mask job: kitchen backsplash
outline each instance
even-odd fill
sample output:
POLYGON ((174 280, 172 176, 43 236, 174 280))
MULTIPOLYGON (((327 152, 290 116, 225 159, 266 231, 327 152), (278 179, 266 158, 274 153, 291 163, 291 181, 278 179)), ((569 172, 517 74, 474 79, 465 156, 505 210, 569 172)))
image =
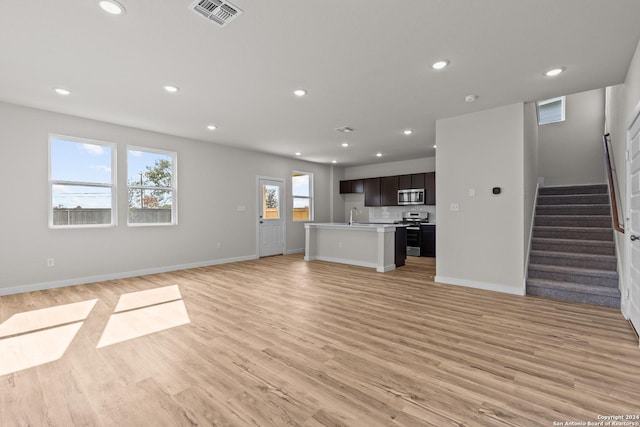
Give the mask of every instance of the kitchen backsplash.
POLYGON ((411 211, 416 212, 429 212, 429 222, 436 223, 435 214, 435 206, 415 205, 411 206, 369 207, 369 222, 392 222, 402 220, 402 213, 411 211))
POLYGON ((429 222, 436 223, 435 215, 436 207, 423 205, 400 206, 378 207, 364 207, 364 194, 344 194, 345 206, 345 222, 349 220, 349 216, 351 209, 355 207, 359 213, 353 215, 353 220, 360 223, 369 222, 387 222, 392 223, 402 219, 402 213, 410 211, 429 212, 429 222))

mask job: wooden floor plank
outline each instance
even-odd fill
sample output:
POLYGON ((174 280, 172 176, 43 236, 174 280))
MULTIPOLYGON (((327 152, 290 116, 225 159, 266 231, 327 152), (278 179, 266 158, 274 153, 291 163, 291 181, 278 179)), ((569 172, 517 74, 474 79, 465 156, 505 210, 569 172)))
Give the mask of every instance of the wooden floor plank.
MULTIPOLYGON (((409 258, 405 267, 383 274, 365 268, 321 262, 304 262, 301 255, 291 255, 0 297, 0 323, 18 313, 94 299, 98 301, 61 359, 0 377, 0 425, 105 425, 134 426, 138 425, 295 426, 511 426, 552 425, 554 421, 597 421, 597 415, 640 414, 640 350, 630 327, 617 310, 531 297, 523 297, 434 283, 435 261, 427 258, 409 258), (122 294, 178 285, 190 323, 98 348, 98 342, 122 294)), ((156 295, 151 303, 157 308, 164 303, 156 295)))

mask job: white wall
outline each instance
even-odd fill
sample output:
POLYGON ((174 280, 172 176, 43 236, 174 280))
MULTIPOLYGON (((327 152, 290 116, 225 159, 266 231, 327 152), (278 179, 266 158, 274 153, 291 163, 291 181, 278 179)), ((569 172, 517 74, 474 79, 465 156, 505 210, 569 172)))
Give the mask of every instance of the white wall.
MULTIPOLYGON (((402 161, 381 163, 359 166, 348 167, 344 168, 344 180, 357 179, 408 174, 428 172, 435 172, 435 157, 428 157, 402 161)), ((364 206, 364 194, 343 194, 342 198, 344 202, 344 219, 348 222, 350 210, 354 207, 358 210, 358 215, 354 217, 354 221, 361 222, 392 222, 401 218, 401 212, 411 210, 418 210, 430 213, 432 220, 435 220, 435 208, 431 206, 412 207, 411 209, 407 207, 368 207, 364 206)))
POLYGON ((397 175, 417 173, 430 172, 435 171, 435 157, 427 157, 403 161, 380 163, 358 166, 346 167, 344 171, 344 180, 356 179, 397 175))
POLYGON ((604 88, 566 96, 566 121, 539 126, 539 172, 544 181, 544 186, 581 185, 586 184, 605 184, 604 158, 602 144, 602 136, 604 129, 604 88))
POLYGON ((524 213, 524 178, 524 105, 519 103, 507 106, 436 121, 437 154, 436 159, 437 186, 436 213, 438 226, 437 241, 436 281, 518 294, 524 294, 524 213), (492 187, 502 187, 501 195, 492 194, 492 187), (459 204, 459 211, 453 212, 449 207, 455 203, 459 204), (470 197, 469 189, 475 189, 475 196, 470 197))
MULTIPOLYGON (((256 175, 284 178, 287 196, 287 207, 291 208, 290 177, 293 169, 314 173, 315 219, 319 222, 329 221, 331 216, 332 180, 331 167, 297 160, 268 155, 60 114, 0 103, 0 143, 3 148, 3 166, 0 170, 0 179, 4 184, 0 244, 0 294, 67 284, 82 283, 104 278, 119 277, 194 265, 203 265, 232 260, 256 257, 256 175), (118 150, 119 224, 116 228, 89 229, 48 229, 48 136, 49 132, 59 134, 115 142, 118 150), (179 226, 126 227, 126 204, 126 144, 178 152, 179 226), (46 267, 46 258, 55 258, 55 267, 46 267), (246 205, 247 212, 236 212, 236 205, 246 205), (221 249, 216 248, 216 242, 221 242, 221 249)), ((304 250, 304 223, 291 221, 291 214, 286 212, 286 251, 304 250)))

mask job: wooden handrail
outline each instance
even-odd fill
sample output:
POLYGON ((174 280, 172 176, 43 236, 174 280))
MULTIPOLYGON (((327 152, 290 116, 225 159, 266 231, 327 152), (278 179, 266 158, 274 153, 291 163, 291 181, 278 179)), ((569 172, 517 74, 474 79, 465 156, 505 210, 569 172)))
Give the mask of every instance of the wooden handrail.
POLYGON ((621 233, 625 233, 625 231, 621 224, 620 224, 618 212, 618 206, 615 188, 616 183, 613 176, 612 159, 609 148, 608 139, 611 135, 608 133, 603 135, 603 141, 609 186, 609 191, 611 202, 611 208, 613 220, 614 229, 621 233))

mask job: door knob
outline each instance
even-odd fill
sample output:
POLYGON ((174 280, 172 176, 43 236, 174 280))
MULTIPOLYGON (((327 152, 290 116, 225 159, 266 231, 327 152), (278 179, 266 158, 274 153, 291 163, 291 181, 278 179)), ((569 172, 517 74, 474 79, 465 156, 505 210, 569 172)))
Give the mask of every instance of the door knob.
POLYGON ((631 241, 633 241, 640 240, 640 236, 636 235, 631 235, 630 237, 631 241))

